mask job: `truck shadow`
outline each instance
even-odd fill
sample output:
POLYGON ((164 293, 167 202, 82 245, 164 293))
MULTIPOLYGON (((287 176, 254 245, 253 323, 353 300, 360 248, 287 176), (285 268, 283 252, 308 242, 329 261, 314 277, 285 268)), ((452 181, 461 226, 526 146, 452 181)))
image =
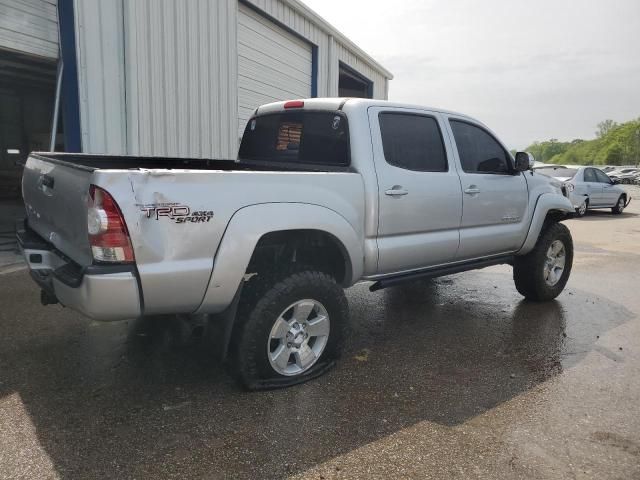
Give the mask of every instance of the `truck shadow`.
POLYGON ((38 441, 61 478, 165 478, 170 476, 224 478, 283 478, 425 420, 447 426, 456 426, 529 390, 580 361, 595 345, 599 336, 633 317, 624 307, 578 291, 565 292, 558 301, 540 304, 521 301, 506 274, 483 271, 371 293, 364 284, 348 290, 353 326, 343 358, 336 369, 314 382, 284 390, 250 393, 239 390, 222 365, 214 359, 206 345, 188 349, 168 349, 166 339, 171 327, 164 322, 153 325, 144 338, 128 342, 126 323, 96 324, 58 307, 41 308, 24 272, 8 275, 11 288, 2 288, 0 322, 0 400, 17 393, 37 433, 38 441))

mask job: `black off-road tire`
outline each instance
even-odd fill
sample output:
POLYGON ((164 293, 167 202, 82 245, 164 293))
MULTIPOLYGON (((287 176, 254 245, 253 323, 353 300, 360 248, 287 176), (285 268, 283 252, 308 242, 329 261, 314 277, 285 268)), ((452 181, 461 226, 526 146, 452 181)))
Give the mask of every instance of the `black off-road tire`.
POLYGON ((625 195, 621 195, 617 201, 616 205, 612 208, 611 209, 612 213, 617 215, 622 214, 625 207, 626 199, 625 195), (622 206, 620 205, 621 201, 624 202, 622 206))
POLYGON ((232 341, 231 367, 240 385, 249 390, 279 388, 301 383, 320 376, 333 366, 340 355, 344 338, 347 332, 349 312, 347 300, 342 287, 336 283, 335 279, 326 273, 310 270, 279 275, 274 275, 251 279, 244 288, 232 341), (328 341, 320 357, 310 369, 298 375, 292 376, 284 376, 275 371, 269 361, 267 348, 269 335, 276 320, 288 306, 301 299, 312 299, 321 303, 327 311, 330 321, 330 331, 328 341))
POLYGON ((514 261, 513 276, 516 288, 525 298, 535 301, 547 301, 556 298, 563 290, 569 278, 572 266, 573 256, 573 243, 569 229, 561 223, 550 223, 544 227, 533 250, 524 256, 517 256, 514 261), (544 279, 544 268, 548 249, 555 240, 559 240, 563 243, 565 250, 565 266, 559 281, 551 287, 544 279))

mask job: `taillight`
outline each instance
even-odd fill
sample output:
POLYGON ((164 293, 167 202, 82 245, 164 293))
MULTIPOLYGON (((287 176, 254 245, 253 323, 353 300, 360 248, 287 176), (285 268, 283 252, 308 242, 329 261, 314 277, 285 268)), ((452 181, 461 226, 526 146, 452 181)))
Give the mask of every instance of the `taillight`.
POLYGON ((101 188, 91 184, 89 194, 87 220, 89 240, 94 260, 101 262, 134 262, 134 256, 132 247, 124 219, 118 205, 110 194, 101 188))

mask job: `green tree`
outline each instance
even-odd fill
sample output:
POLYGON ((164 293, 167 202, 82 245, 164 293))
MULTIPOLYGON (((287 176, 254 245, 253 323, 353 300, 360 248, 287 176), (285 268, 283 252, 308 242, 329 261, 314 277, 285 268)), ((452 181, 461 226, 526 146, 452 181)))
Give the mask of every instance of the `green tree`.
POLYGON ((561 142, 556 139, 551 139, 547 141, 535 142, 526 149, 534 155, 538 161, 549 163, 572 165, 632 165, 640 162, 640 118, 629 122, 618 124, 612 120, 606 120, 598 124, 597 138, 590 140, 575 139, 570 142, 561 142))
POLYGON ((597 128, 596 134, 597 138, 602 138, 619 125, 616 122, 610 119, 608 119, 598 123, 597 128))
POLYGON ((622 165, 626 163, 624 160, 624 150, 621 144, 616 142, 609 145, 604 149, 602 151, 602 162, 597 162, 606 165, 622 165))

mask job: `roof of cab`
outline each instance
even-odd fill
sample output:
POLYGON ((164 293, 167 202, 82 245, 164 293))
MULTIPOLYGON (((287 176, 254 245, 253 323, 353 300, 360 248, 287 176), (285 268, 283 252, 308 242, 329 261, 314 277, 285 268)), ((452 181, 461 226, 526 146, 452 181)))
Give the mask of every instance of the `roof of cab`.
POLYGON ((294 99, 266 104, 257 108, 254 114, 263 114, 284 111, 286 103, 293 101, 304 101, 304 109, 335 111, 342 109, 346 106, 350 109, 367 109, 370 107, 386 107, 423 110, 448 114, 470 119, 478 123, 483 123, 464 114, 439 108, 429 107, 421 105, 410 104, 381 100, 357 98, 320 98, 294 99))

